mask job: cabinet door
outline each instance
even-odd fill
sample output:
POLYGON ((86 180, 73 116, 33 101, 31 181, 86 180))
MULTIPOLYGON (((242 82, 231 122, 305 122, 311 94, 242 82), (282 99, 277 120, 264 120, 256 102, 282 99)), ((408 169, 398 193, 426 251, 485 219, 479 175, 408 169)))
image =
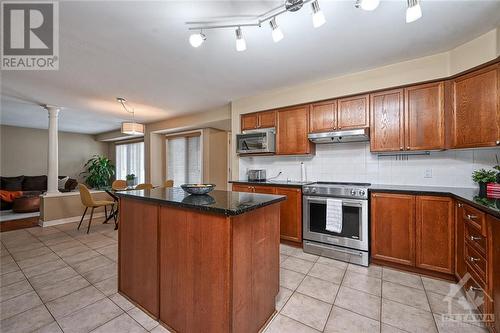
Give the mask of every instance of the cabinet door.
POLYGON ((365 95, 357 96, 347 98, 339 99, 338 102, 338 129, 353 129, 369 127, 369 95, 365 95))
POLYGON ((254 190, 255 193, 268 194, 275 194, 275 187, 271 186, 253 186, 254 190))
POLYGON ((373 193, 371 196, 371 255, 373 259, 377 259, 409 266, 414 266, 415 260, 415 197, 411 195, 392 194, 380 193, 373 193))
POLYGON ((281 203, 280 216, 280 235, 281 239, 302 243, 302 196, 301 189, 288 187, 276 187, 276 195, 283 195, 287 196, 287 200, 281 203))
POLYGON ((258 125, 258 115, 255 113, 251 113, 253 114, 245 114, 241 116, 241 130, 245 130, 256 129, 258 125))
POLYGON ((463 209, 463 203, 457 202, 455 210, 455 275, 459 281, 464 276, 466 271, 465 267, 464 254, 464 247, 465 243, 464 238, 464 230, 463 209))
POLYGON ((315 103, 311 105, 310 112, 310 132, 319 132, 335 130, 337 127, 337 100, 328 101, 319 103, 315 103))
POLYGON ((313 151, 312 145, 308 138, 309 106, 299 106, 301 107, 296 107, 279 110, 277 113, 277 149, 276 153, 280 155, 308 154, 313 151))
POLYGON ((273 109, 273 111, 269 111, 261 112, 258 113, 258 128, 268 128, 275 127, 276 119, 276 113, 273 109))
POLYGON ((437 83, 424 84, 411 87, 405 89, 405 150, 422 150, 443 149, 445 144, 444 139, 444 82, 435 82, 437 83))
POLYGON ((454 105, 453 148, 463 148, 495 146, 500 138, 499 132, 500 130, 499 92, 499 65, 495 65, 484 68, 457 78, 454 81, 454 105))
POLYGON ((371 94, 370 97, 370 141, 371 151, 376 152, 404 150, 404 120, 403 89, 396 90, 387 91, 371 94))
POLYGON ((251 186, 239 184, 232 184, 232 191, 237 192, 253 192, 253 187, 251 186))
POLYGON ((488 239, 489 243, 488 248, 488 284, 489 286, 488 291, 489 297, 485 297, 488 313, 494 314, 494 321, 492 325, 495 330, 494 332, 500 332, 500 220, 488 214, 487 220, 488 228, 488 239))
POLYGON ((448 197, 428 196, 416 196, 416 267, 444 273, 454 274, 454 257, 455 253, 454 242, 454 210, 453 199, 448 197))

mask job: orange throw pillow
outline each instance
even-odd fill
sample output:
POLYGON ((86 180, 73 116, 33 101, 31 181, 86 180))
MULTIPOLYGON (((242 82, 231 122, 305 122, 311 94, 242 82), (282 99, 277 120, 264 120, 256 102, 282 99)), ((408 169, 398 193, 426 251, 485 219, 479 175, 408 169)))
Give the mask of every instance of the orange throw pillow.
POLYGON ((17 198, 21 197, 23 194, 23 192, 21 191, 14 191, 0 190, 0 199, 3 201, 11 203, 12 202, 17 198))

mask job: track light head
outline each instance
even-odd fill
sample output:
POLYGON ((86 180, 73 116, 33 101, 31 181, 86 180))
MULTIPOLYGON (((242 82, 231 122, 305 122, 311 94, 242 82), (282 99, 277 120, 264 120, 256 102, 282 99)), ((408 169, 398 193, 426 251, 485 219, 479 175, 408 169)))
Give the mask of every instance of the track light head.
POLYGON ((325 17, 319 6, 318 0, 314 0, 311 4, 313 13, 312 15, 312 19, 314 28, 317 28, 323 25, 326 21, 325 17))
POLYGON ((282 40, 284 36, 283 33, 278 25, 277 25, 275 17, 274 17, 269 21, 272 31, 272 37, 274 42, 276 43, 282 40))
POLYGON ((422 11, 419 2, 419 0, 407 0, 408 7, 406 11, 406 23, 410 23, 415 21, 421 18, 422 16, 422 11))
POLYGON ((235 32, 236 32, 236 50, 240 52, 246 50, 246 42, 244 38, 243 37, 242 31, 240 27, 238 27, 235 32))
POLYGON ((380 0, 357 0, 355 6, 356 8, 360 8, 366 11, 372 11, 376 9, 379 5, 380 4, 380 0))
POLYGON ((191 34, 189 38, 189 43, 190 41, 191 46, 196 48, 200 46, 206 40, 206 36, 200 30, 200 33, 191 34))

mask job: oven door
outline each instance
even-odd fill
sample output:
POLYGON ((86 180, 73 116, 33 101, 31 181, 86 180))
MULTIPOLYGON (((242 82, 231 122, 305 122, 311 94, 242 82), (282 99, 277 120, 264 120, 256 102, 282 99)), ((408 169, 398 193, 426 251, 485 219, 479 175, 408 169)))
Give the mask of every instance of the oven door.
POLYGON ((368 251, 368 200, 346 199, 342 198, 343 222, 341 233, 336 233, 326 230, 326 207, 327 197, 308 196, 304 196, 303 201, 303 238, 307 240, 316 241, 324 243, 366 251, 368 251))

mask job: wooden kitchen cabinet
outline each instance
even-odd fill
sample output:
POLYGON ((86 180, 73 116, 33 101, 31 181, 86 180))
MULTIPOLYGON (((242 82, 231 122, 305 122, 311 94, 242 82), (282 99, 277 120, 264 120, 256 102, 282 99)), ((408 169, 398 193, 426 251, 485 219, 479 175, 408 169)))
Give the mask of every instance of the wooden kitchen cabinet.
POLYGON ((444 82, 431 83, 413 86, 404 89, 405 95, 405 150, 436 150, 445 148, 445 134, 444 93, 444 82))
POLYGON ((370 147, 372 152, 380 152, 404 150, 404 89, 398 89, 394 90, 386 91, 370 94, 370 147))
POLYGON ((466 271, 464 257, 464 247, 465 243, 464 239, 465 227, 463 219, 463 203, 457 201, 455 211, 455 272, 455 277, 459 280, 464 276, 466 271))
POLYGON ((488 247, 488 291, 487 289, 488 296, 485 296, 487 312, 493 314, 495 319, 490 325, 493 330, 493 332, 500 333, 500 220, 492 216, 488 216, 487 222, 488 224, 488 239, 490 243, 488 247))
POLYGON ((276 154, 281 155, 304 155, 314 153, 315 146, 308 140, 309 124, 309 106, 297 106, 278 110, 277 113, 276 154))
POLYGON ((500 144, 500 112, 499 108, 500 98, 499 94, 500 84, 500 65, 496 64, 453 79, 452 83, 453 95, 453 109, 451 137, 451 144, 452 148, 461 148, 484 147, 495 146, 500 144))
POLYGON ((342 130, 364 128, 369 127, 369 94, 364 94, 366 95, 355 96, 344 98, 338 100, 337 123, 337 128, 342 130))
POLYGON ((407 266, 414 266, 415 262, 415 196, 411 195, 380 193, 373 193, 371 196, 371 258, 407 266))
POLYGON ((326 101, 312 104, 310 108, 309 127, 310 125, 309 132, 322 132, 336 130, 337 128, 337 100, 329 100, 331 101, 326 101))
POLYGON ((248 192, 266 194, 284 195, 288 199, 281 203, 280 214, 280 239, 297 243, 302 243, 302 193, 301 188, 291 187, 284 187, 265 185, 260 185, 232 184, 232 190, 239 192, 248 192))
POLYGON ((273 110, 269 111, 265 111, 248 114, 243 114, 241 117, 241 130, 248 130, 266 128, 270 128, 275 127, 276 123, 276 111, 273 110))
POLYGON ((281 204, 280 217, 280 237, 282 239, 298 243, 302 243, 302 193, 300 188, 284 187, 276 187, 276 191, 275 194, 280 195, 285 195, 288 199, 281 204))
POLYGON ((416 251, 416 267, 429 270, 450 274, 454 274, 455 247, 454 238, 454 206, 453 199, 449 197, 429 196, 416 196, 416 251))

